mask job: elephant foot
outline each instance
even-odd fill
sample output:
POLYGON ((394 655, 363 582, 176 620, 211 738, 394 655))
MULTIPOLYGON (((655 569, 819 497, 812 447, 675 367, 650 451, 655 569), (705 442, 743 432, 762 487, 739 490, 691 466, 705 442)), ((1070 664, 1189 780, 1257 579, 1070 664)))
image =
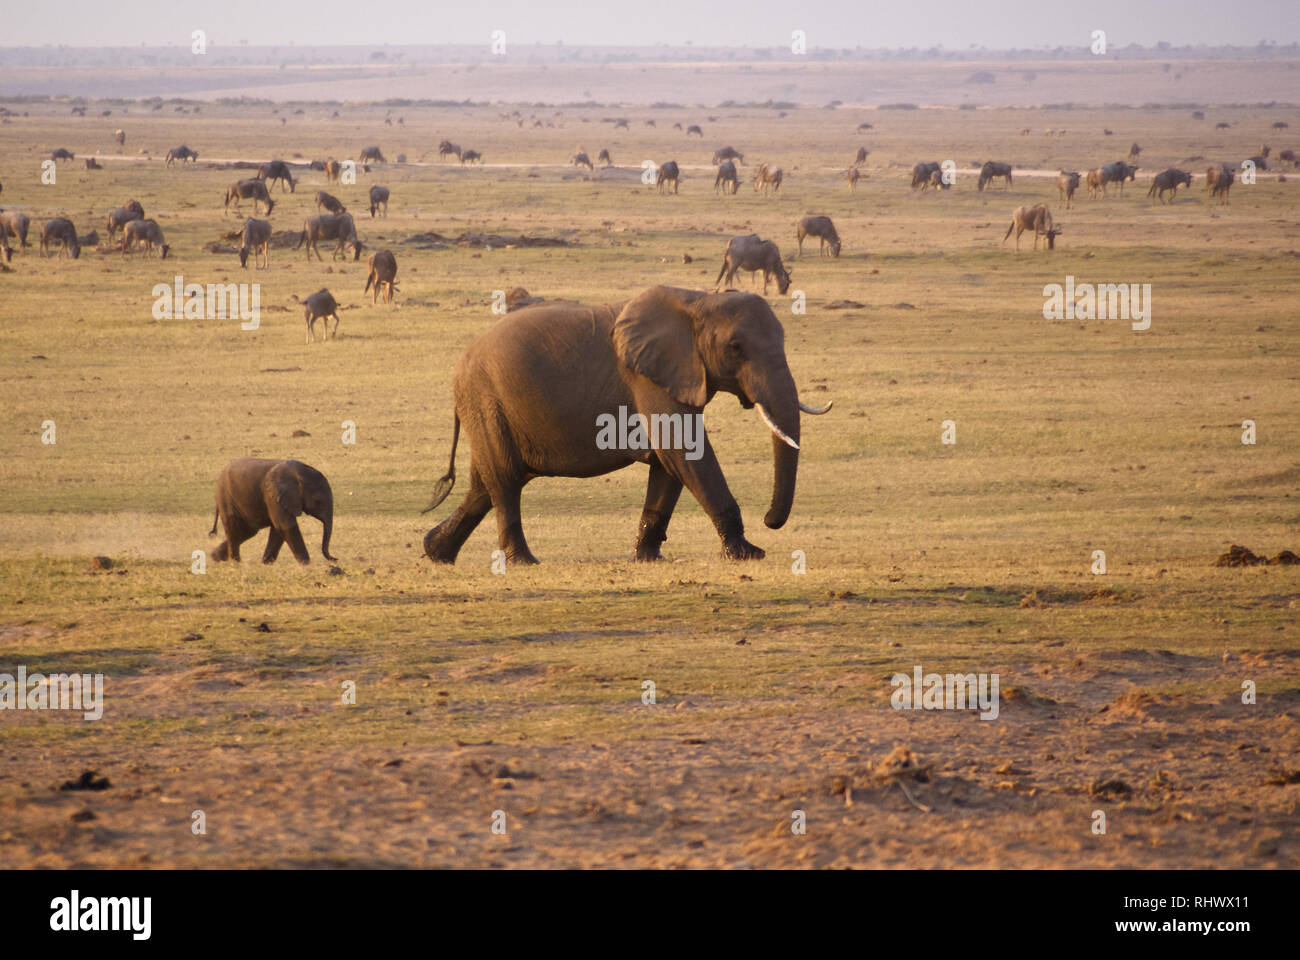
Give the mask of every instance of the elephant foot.
POLYGON ((636 547, 635 558, 636 562, 647 562, 664 561, 665 559, 659 549, 658 545, 640 544, 636 547))
POLYGON ((506 552, 507 563, 511 565, 519 564, 522 565, 539 565, 540 562, 526 546, 520 549, 511 549, 506 552))
POLYGON ((431 561, 436 563, 451 564, 455 563, 458 550, 453 548, 438 536, 443 524, 438 526, 428 531, 424 539, 424 552, 431 561))
POLYGON ((749 542, 743 536, 723 541, 723 553, 725 558, 732 560, 760 560, 765 558, 765 551, 749 542))

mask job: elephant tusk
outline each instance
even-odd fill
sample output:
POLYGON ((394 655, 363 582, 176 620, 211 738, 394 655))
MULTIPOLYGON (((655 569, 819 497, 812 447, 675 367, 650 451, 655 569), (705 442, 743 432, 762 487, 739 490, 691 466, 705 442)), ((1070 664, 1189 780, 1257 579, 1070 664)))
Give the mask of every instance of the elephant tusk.
POLYGON ((799 401, 798 405, 801 411, 813 415, 823 415, 831 410, 834 400, 828 402, 826 406, 822 408, 818 408, 811 406, 799 401))
POLYGON ((756 405, 764 421, 772 432, 780 439, 791 447, 796 450, 800 449, 799 444, 787 435, 774 423, 761 403, 756 405))

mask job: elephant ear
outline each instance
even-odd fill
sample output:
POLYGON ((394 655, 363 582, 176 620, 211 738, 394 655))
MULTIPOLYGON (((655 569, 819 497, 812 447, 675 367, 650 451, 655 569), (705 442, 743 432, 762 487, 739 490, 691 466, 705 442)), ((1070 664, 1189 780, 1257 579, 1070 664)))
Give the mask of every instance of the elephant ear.
POLYGON ((623 365, 661 386, 677 401, 690 406, 703 407, 707 401, 706 370, 695 343, 695 320, 686 307, 701 295, 692 292, 664 287, 656 287, 646 291, 628 303, 615 321, 612 337, 616 355, 623 365))
POLYGON ((303 493, 302 482, 296 471, 286 463, 279 463, 268 471, 262 483, 262 490, 269 515, 273 526, 279 530, 293 525, 295 518, 303 513, 303 493))

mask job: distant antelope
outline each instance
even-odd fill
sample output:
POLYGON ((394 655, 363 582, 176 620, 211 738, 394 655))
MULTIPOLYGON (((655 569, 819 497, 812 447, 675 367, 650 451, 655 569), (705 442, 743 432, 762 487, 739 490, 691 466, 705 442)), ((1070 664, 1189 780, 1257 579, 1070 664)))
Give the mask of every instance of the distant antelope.
POLYGON ((761 191, 765 196, 770 188, 773 194, 779 192, 783 177, 783 170, 779 167, 772 167, 765 163, 758 166, 754 183, 755 192, 761 191))
POLYGON ((594 170, 594 166, 588 155, 584 152, 580 151, 572 156, 570 160, 570 164, 576 167, 581 166, 585 166, 590 170, 594 170))
POLYGON ((851 191, 855 191, 859 180, 861 176, 857 166, 849 168, 847 175, 847 178, 849 185, 851 191))
POLYGON ((1134 160, 1140 156, 1142 149, 1138 143, 1135 142, 1130 146, 1129 159, 1134 160))
POLYGON ((868 155, 868 152, 865 147, 859 147, 856 154, 854 162, 854 166, 864 163, 868 155))
POLYGON ((611 156, 608 150, 603 148, 600 151, 597 158, 598 161, 603 162, 606 167, 613 166, 611 156))
POLYGON ((1058 192, 1066 204, 1066 209, 1070 209, 1072 205, 1072 198, 1080 183, 1080 173, 1061 171, 1058 177, 1058 192))
POLYGON ((1021 234, 1028 230, 1034 231, 1034 249, 1037 250, 1038 236, 1045 236, 1047 240, 1047 249, 1054 249, 1054 239, 1063 231, 1058 227, 1054 227, 1052 217, 1046 205, 1040 204, 1031 206, 1021 206, 1014 211, 1012 221, 1002 243, 1015 231, 1017 252, 1021 234))

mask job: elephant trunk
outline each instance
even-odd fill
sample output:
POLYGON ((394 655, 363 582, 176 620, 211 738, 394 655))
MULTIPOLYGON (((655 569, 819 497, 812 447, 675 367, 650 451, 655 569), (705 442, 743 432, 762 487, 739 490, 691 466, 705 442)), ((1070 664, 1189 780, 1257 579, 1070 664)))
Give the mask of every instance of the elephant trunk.
POLYGON ((765 422, 773 434, 774 483, 770 506, 764 518, 765 525, 772 529, 780 529, 787 520, 792 507, 795 490, 799 455, 800 429, 800 406, 793 378, 783 364, 779 374, 761 388, 751 394, 765 422))

